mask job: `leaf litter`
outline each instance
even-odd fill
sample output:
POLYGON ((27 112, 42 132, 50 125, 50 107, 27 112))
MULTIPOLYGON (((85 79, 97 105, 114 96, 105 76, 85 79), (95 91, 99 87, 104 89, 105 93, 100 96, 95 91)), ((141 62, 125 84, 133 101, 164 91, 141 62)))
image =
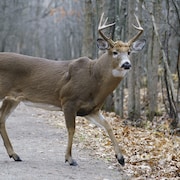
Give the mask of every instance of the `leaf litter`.
MULTIPOLYGON (((90 150, 90 155, 103 160, 108 164, 110 169, 116 169, 124 172, 130 177, 134 179, 170 179, 174 180, 176 179, 180 179, 180 137, 177 135, 171 135, 170 130, 167 125, 168 123, 165 122, 158 126, 158 128, 151 124, 149 124, 145 127, 141 128, 125 124, 123 120, 113 112, 111 113, 103 112, 103 114, 111 125, 116 138, 122 150, 126 163, 124 167, 121 167, 118 163, 114 155, 114 150, 111 142, 109 137, 106 133, 105 130, 91 123, 84 118, 80 117, 76 117, 76 131, 74 140, 74 144, 81 150, 86 149, 90 150)), ((51 112, 47 115, 43 117, 43 114, 39 113, 39 116, 45 118, 53 125, 60 128, 65 128, 64 116, 62 112, 57 113, 55 112, 51 112)))

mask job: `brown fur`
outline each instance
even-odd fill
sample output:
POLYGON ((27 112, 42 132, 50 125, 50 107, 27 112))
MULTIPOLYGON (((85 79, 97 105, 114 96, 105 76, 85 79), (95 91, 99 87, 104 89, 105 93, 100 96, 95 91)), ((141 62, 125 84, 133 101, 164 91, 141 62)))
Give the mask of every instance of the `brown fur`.
MULTIPOLYGON (((64 111, 67 127, 70 134, 74 134, 75 122, 75 115, 84 116, 98 112, 108 94, 112 92, 123 78, 117 78, 112 76, 112 68, 114 68, 114 62, 113 64, 112 54, 107 52, 98 59, 94 60, 84 57, 75 60, 65 61, 56 61, 33 57, 12 53, 0 53, 0 98, 3 102, 2 106, 0 110, 1 114, 0 121, 0 131, 7 149, 9 156, 14 158, 14 160, 20 160, 19 156, 14 151, 6 133, 4 128, 5 124, 5 120, 12 110, 12 109, 16 107, 20 101, 29 101, 33 103, 52 105, 64 111)), ((71 147, 67 148, 66 159, 70 164, 74 164, 74 162, 71 158, 71 147)), ((68 146, 71 146, 70 141, 68 146)))
MULTIPOLYGON (((64 104, 68 101, 76 101, 76 112, 83 110, 88 112, 90 110, 99 109, 102 105, 107 95, 113 90, 114 90, 119 83, 121 79, 119 78, 113 78, 111 72, 107 72, 107 68, 110 69, 110 67, 105 67, 104 65, 106 60, 102 59, 103 63, 103 67, 99 61, 95 60, 91 60, 86 57, 83 57, 73 61, 56 61, 33 57, 11 53, 0 53, 0 98, 2 99, 8 96, 9 97, 17 99, 20 97, 22 101, 29 101, 37 103, 51 104, 62 108, 64 104), (112 82, 112 78, 116 81, 112 82), (106 90, 104 93, 104 88, 106 90), (99 71, 102 69, 102 72, 99 71), (91 84, 91 87, 88 85, 91 84)), ((106 62, 106 66, 111 66, 112 63, 106 62)))

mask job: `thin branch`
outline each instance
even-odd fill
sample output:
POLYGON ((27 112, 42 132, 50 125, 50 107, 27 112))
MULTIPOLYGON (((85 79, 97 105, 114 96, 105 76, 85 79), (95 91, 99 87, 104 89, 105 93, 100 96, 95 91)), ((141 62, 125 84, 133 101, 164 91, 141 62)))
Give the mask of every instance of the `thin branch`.
POLYGON ((168 63, 167 62, 167 58, 164 50, 163 47, 162 43, 161 43, 159 34, 157 30, 157 27, 155 21, 154 15, 152 13, 150 14, 152 19, 152 20, 155 34, 158 40, 160 46, 161 52, 162 50, 163 60, 164 64, 167 71, 167 75, 169 80, 170 85, 169 83, 171 90, 172 88, 172 94, 174 98, 175 96, 175 90, 171 75, 171 74, 168 63))
POLYGON ((178 83, 178 87, 177 96, 177 102, 179 102, 180 101, 179 96, 180 98, 180 44, 179 42, 178 54, 177 67, 178 83))
POLYGON ((174 0, 172 0, 172 4, 173 4, 176 10, 177 15, 179 22, 180 25, 180 19, 179 8, 177 4, 174 0))

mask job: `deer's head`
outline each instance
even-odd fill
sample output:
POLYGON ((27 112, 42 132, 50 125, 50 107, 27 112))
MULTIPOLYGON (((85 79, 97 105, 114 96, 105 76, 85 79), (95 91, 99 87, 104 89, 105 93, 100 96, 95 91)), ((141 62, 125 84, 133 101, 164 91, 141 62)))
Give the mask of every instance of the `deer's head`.
POLYGON ((145 44, 145 40, 137 40, 142 33, 143 32, 143 28, 141 26, 137 16, 135 14, 135 16, 138 26, 133 25, 135 29, 139 31, 134 37, 127 42, 119 41, 121 40, 115 41, 114 41, 106 36, 102 31, 102 30, 112 26, 116 23, 114 23, 106 25, 108 19, 107 17, 103 24, 103 14, 102 13, 98 29, 99 33, 103 39, 98 39, 97 41, 99 49, 108 51, 108 55, 112 58, 109 59, 112 61, 113 70, 112 68, 112 75, 115 77, 123 77, 126 73, 131 67, 131 63, 129 59, 129 55, 133 52, 139 51, 142 50, 145 44))

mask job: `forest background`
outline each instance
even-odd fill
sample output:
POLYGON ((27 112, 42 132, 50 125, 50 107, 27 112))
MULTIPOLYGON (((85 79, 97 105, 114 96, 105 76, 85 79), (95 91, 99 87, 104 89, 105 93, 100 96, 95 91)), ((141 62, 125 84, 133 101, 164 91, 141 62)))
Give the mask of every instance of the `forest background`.
POLYGON ((7 51, 20 53, 28 55, 58 60, 67 60, 77 58, 81 56, 87 56, 94 59, 98 57, 98 49, 96 45, 96 41, 99 36, 97 29, 101 13, 104 12, 105 16, 109 18, 109 22, 114 22, 117 24, 106 33, 115 40, 119 39, 126 41, 132 37, 136 33, 132 26, 135 22, 134 13, 138 16, 144 30, 143 37, 140 38, 146 39, 146 46, 142 53, 132 55, 133 68, 127 77, 114 92, 108 97, 104 107, 105 111, 114 111, 122 117, 128 118, 136 124, 140 123, 145 120, 153 121, 158 116, 168 115, 172 120, 171 124, 173 128, 180 127, 180 60, 180 33, 179 29, 180 27, 179 0, 139 0, 135 1, 131 0, 67 0, 33 0, 29 1, 19 0, 0 0, 0 52, 7 51))
MULTIPOLYGON (((0 52, 13 52, 56 60, 68 60, 77 58, 81 56, 87 56, 94 59, 98 58, 100 53, 95 42, 99 36, 97 29, 100 17, 103 11, 108 18, 108 23, 116 22, 114 27, 108 29, 105 33, 114 40, 128 41, 136 32, 131 24, 136 23, 134 13, 138 16, 145 33, 140 37, 146 40, 146 45, 142 52, 131 56, 132 68, 131 70, 118 87, 107 99, 104 106, 104 114, 111 124, 118 140, 125 149, 126 161, 128 165, 124 169, 129 176, 140 177, 150 177, 154 179, 159 177, 170 178, 175 178, 180 176, 180 158, 179 153, 180 141, 178 134, 180 131, 180 10, 180 0, 30 0, 0 0, 0 52)), ((84 120, 77 119, 77 128, 78 146, 85 148, 80 142, 85 139, 86 148, 96 149, 96 155, 103 157, 106 156, 106 160, 113 162, 113 152, 110 140, 105 134, 101 135, 101 130, 89 124, 84 120)), ((50 113, 48 118, 52 120, 56 125, 62 126, 58 117, 50 113)))

